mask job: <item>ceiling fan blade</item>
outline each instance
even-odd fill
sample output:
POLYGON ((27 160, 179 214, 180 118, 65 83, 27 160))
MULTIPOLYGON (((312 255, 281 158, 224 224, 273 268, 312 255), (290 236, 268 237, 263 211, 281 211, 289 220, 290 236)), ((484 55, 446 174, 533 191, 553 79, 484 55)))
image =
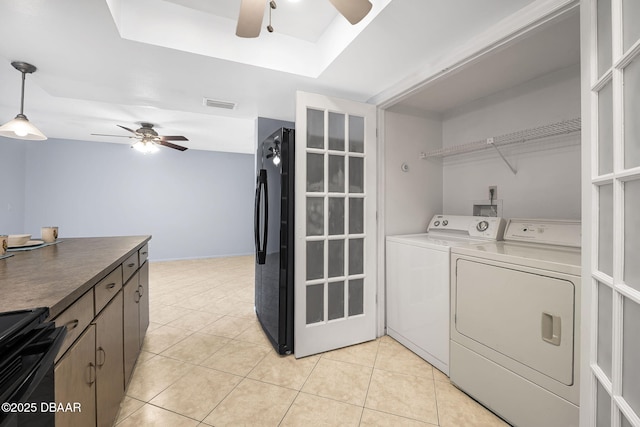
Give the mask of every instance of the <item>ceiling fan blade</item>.
POLYGON ((185 147, 168 142, 161 140, 157 142, 158 144, 171 148, 181 151, 183 151, 187 150, 187 147, 185 147))
POLYGON ((136 134, 136 132, 135 131, 131 129, 121 125, 116 125, 119 127, 132 133, 136 134))
POLYGON ((169 140, 178 141, 188 141, 188 139, 186 137, 182 136, 161 136, 159 137, 161 141, 171 141, 169 140))
POLYGON ((266 2, 265 0, 242 0, 237 24, 236 33, 237 36, 247 38, 254 38, 259 36, 261 30, 266 2))
POLYGON ((333 5, 352 25, 354 25, 361 21, 369 12, 373 6, 369 0, 329 0, 333 5))
POLYGON ((101 136, 116 137, 120 137, 133 138, 133 136, 124 135, 120 135, 104 134, 92 134, 90 135, 97 136, 101 136))

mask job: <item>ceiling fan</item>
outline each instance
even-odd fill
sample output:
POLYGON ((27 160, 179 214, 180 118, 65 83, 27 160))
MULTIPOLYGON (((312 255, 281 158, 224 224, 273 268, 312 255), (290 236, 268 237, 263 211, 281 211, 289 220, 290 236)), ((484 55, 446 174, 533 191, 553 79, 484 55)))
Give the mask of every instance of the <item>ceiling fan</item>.
MULTIPOLYGON (((256 37, 260 34, 264 12, 265 5, 267 4, 267 0, 241 0, 240 11, 236 31, 236 36, 247 38, 252 38, 256 37)), ((336 9, 353 25, 357 24, 368 14, 372 7, 370 0, 329 0, 336 9)), ((269 1, 269 7, 275 10, 275 1, 269 1)), ((272 27, 268 31, 273 32, 272 27)))
POLYGON ((153 124, 144 122, 140 122, 141 127, 135 131, 127 127, 120 125, 117 126, 133 134, 133 136, 127 135, 91 134, 97 136, 125 137, 138 140, 132 144, 132 147, 144 152, 151 152, 157 150, 157 145, 161 145, 181 151, 187 150, 187 148, 167 141, 189 141, 185 136, 160 136, 153 128, 153 124))

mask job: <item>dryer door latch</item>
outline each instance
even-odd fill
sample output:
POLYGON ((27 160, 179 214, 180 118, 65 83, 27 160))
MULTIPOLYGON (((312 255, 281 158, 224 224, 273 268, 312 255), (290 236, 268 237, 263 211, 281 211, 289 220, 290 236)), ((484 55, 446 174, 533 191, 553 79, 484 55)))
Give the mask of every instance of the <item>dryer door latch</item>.
POLYGON ((556 316, 549 313, 543 312, 541 319, 541 334, 544 341, 554 345, 559 346, 561 342, 561 320, 560 316, 556 316))

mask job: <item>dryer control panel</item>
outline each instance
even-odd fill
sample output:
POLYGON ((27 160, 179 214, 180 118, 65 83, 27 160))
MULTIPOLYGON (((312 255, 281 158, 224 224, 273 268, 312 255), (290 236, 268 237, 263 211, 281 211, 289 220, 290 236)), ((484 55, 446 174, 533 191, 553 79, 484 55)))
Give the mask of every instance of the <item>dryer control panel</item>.
POLYGON ((430 233, 441 235, 456 236, 470 238, 478 238, 490 240, 502 240, 506 222, 503 218, 495 217, 471 216, 447 215, 435 215, 430 222, 427 231, 430 233))
POLYGON ((526 242, 551 245, 565 246, 581 248, 581 222, 578 220, 524 219, 510 219, 507 225, 504 235, 504 239, 510 241, 526 242))

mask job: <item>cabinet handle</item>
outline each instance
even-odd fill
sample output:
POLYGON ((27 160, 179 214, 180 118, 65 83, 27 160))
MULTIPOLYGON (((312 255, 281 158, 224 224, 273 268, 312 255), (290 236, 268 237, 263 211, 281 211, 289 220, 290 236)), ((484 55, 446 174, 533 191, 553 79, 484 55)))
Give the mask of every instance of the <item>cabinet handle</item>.
POLYGON ((92 386, 95 382, 96 376, 96 370, 95 365, 91 362, 90 362, 88 367, 89 369, 89 378, 88 385, 92 386))
POLYGON ((138 292, 140 297, 142 297, 144 293, 143 290, 144 292, 144 287, 141 285, 139 285, 138 288, 138 292))
POLYGON ((147 255, 147 253, 149 252, 146 251, 142 252, 142 255, 147 255))
POLYGON ((107 287, 105 288, 109 289, 113 289, 116 285, 116 283, 111 283, 105 286, 107 287))
POLYGON ((135 263, 130 263, 126 266, 129 268, 133 268, 135 265, 135 263))
POLYGON ((135 303, 139 303, 140 299, 140 294, 138 290, 135 291, 134 301, 135 303))
POLYGON ((77 318, 66 323, 65 326, 68 332, 74 329, 78 326, 79 322, 79 321, 77 318))
POLYGON ((105 350, 101 347, 99 347, 96 352, 97 363, 97 367, 103 367, 106 361, 106 354, 105 350), (101 353, 102 357, 101 361, 98 361, 98 355, 100 355, 101 353))

